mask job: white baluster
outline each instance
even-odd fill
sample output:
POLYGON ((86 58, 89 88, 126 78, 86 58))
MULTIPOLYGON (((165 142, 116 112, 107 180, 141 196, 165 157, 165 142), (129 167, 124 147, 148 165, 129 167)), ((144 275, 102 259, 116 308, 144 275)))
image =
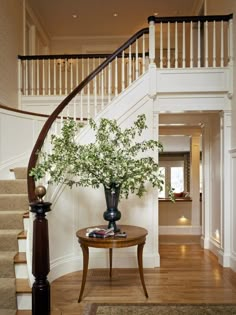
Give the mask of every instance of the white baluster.
POLYGON ((170 22, 168 22, 167 25, 167 68, 170 68, 170 22))
POLYGON ((138 60, 139 62, 138 57, 138 40, 136 40, 135 45, 135 79, 138 79, 139 75, 139 67, 138 60))
POLYGON ((78 86, 79 82, 79 61, 77 57, 76 59, 76 86, 78 86))
POLYGON ((224 23, 225 22, 221 21, 221 39, 220 46, 221 44, 220 53, 220 66, 223 67, 224 65, 224 23))
POLYGON ((51 95, 51 69, 50 65, 51 63, 49 58, 48 60, 48 64, 47 62, 48 66, 47 68, 48 74, 48 90, 47 88, 48 92, 48 93, 46 94, 51 95))
POLYGON ((186 64, 186 46, 185 42, 186 44, 186 40, 185 25, 185 21, 183 21, 183 44, 182 51, 183 49, 182 58, 182 68, 185 68, 186 64))
POLYGON ((108 102, 112 101, 111 100, 111 63, 109 63, 108 68, 108 102))
POLYGON ((179 23, 175 22, 175 68, 178 68, 178 24, 179 23))
POLYGON ((43 59, 42 62, 42 95, 45 95, 45 79, 46 81, 45 74, 45 59, 43 59))
POLYGON ((213 67, 216 67, 216 23, 214 19, 213 24, 213 67))
POLYGON ((142 39, 142 74, 145 73, 145 34, 143 34, 142 39))
POLYGON ((118 94, 118 59, 116 56, 115 61, 115 96, 119 95, 118 94))
POLYGON ((37 58, 36 65, 36 69, 37 67, 36 74, 37 72, 36 79, 37 93, 38 96, 40 94, 39 91, 40 93, 39 88, 39 61, 37 58))
POLYGON ((128 66, 128 78, 129 86, 132 82, 132 61, 131 48, 131 44, 129 47, 129 51, 128 66))
POLYGON ((75 96, 73 102, 73 120, 76 121, 76 116, 77 118, 76 113, 76 104, 77 96, 75 96))
POLYGON ((31 95, 34 95, 35 91, 34 93, 34 86, 35 82, 34 77, 34 61, 32 58, 31 63, 31 95))
POLYGON ((87 88, 87 117, 88 119, 91 118, 90 107, 90 83, 88 83, 87 88))
POLYGON ((25 70, 25 95, 26 95, 30 94, 28 92, 28 61, 26 60, 24 60, 25 70))
POLYGON ((205 67, 208 67, 208 21, 206 21, 205 24, 205 67))
POLYGON ((193 24, 191 20, 190 25, 190 68, 193 68, 193 24))
POLYGON ((198 42, 197 47, 198 45, 197 58, 197 65, 199 69, 201 66, 201 24, 199 20, 198 23, 198 42))
POLYGON ((232 65, 233 59, 233 47, 234 43, 233 36, 233 19, 231 18, 228 23, 228 61, 229 65, 232 65))
POLYGON ((74 86, 73 77, 74 77, 73 73, 74 75, 73 70, 73 60, 71 57, 69 65, 70 67, 70 91, 72 91, 74 86))
MULTIPOLYGON (((94 106, 94 117, 96 117, 97 113, 97 76, 95 76, 95 78, 93 80, 93 90, 94 106)), ((93 70, 95 70, 96 66, 95 61, 95 57, 93 60, 93 70)))
POLYGON ((160 26, 160 67, 162 70, 163 66, 163 24, 161 21, 160 26))
POLYGON ((68 59, 64 59, 64 94, 67 95, 68 91, 68 59))
POLYGON ((101 73, 101 109, 105 108, 104 107, 104 70, 102 70, 101 73))
POLYGON ((82 122, 83 120, 83 89, 80 94, 80 118, 82 122))
POLYGON ((59 95, 62 95, 62 61, 63 60, 59 59, 59 95))
POLYGON ((54 59, 53 62, 53 94, 56 95, 57 93, 57 85, 56 87, 57 79, 57 71, 56 64, 57 66, 56 59, 54 59))
POLYGON ((21 108, 21 95, 24 94, 24 89, 22 79, 22 60, 20 59, 18 59, 18 106, 20 110, 21 108))
POLYGON ((125 57, 124 53, 125 54, 123 50, 122 53, 122 60, 121 75, 122 87, 122 91, 124 91, 125 87, 125 57))

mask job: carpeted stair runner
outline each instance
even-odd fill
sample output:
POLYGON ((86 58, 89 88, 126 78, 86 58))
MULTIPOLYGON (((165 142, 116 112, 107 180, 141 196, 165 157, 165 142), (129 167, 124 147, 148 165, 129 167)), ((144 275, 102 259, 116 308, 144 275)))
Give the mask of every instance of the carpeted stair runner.
POLYGON ((23 214, 28 211, 28 204, 26 178, 26 168, 18 168, 14 170, 16 180, 0 180, 0 315, 15 315, 17 307, 16 296, 14 257, 18 250, 18 241, 17 237, 19 233, 23 231, 23 214))

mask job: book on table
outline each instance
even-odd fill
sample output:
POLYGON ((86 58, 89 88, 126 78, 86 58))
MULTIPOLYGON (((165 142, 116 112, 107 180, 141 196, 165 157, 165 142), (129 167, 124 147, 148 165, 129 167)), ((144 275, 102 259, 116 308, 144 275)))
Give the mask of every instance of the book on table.
POLYGON ((115 232, 114 234, 114 228, 108 228, 110 229, 102 228, 98 228, 94 227, 96 228, 91 228, 87 230, 86 236, 98 238, 105 238, 110 236, 114 236, 115 232))

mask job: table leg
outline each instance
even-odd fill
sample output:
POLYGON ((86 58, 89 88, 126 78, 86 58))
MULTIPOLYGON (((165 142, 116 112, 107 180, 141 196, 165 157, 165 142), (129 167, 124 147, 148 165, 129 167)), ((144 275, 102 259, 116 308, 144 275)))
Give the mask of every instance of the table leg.
POLYGON ((148 298, 148 294, 146 288, 144 280, 143 269, 143 248, 145 244, 144 242, 143 244, 139 244, 137 248, 137 253, 138 261, 139 271, 140 277, 144 292, 146 297, 148 298))
POLYGON ((112 277, 112 248, 109 248, 109 259, 110 273, 109 274, 111 279, 112 277))
POLYGON ((78 301, 78 303, 81 302, 82 297, 86 281, 87 273, 88 269, 89 253, 89 248, 87 246, 81 245, 82 250, 83 254, 83 270, 82 281, 81 286, 80 293, 78 301))

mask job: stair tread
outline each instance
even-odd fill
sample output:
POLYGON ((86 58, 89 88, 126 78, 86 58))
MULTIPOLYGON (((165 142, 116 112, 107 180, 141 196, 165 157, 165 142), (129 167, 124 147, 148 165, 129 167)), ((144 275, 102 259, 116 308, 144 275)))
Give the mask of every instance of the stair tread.
MULTIPOLYGON (((32 313, 32 311, 30 310, 18 310, 16 313, 16 315, 31 315, 32 313)), ((62 312, 59 310, 51 310, 50 314, 53 315, 62 315, 62 312)))
POLYGON ((26 253, 24 252, 18 252, 14 257, 14 263, 17 264, 25 263, 27 262, 26 257, 26 253))
POLYGON ((0 235, 10 235, 8 234, 15 235, 15 234, 19 237, 17 238, 22 237, 23 237, 22 234, 23 236, 22 230, 16 229, 10 229, 8 230, 0 229, 0 235))
POLYGON ((18 237, 16 238, 21 239, 26 239, 27 237, 27 231, 21 231, 18 235, 18 237))
POLYGON ((31 293, 32 291, 32 290, 29 284, 28 279, 16 279, 16 293, 31 293))

